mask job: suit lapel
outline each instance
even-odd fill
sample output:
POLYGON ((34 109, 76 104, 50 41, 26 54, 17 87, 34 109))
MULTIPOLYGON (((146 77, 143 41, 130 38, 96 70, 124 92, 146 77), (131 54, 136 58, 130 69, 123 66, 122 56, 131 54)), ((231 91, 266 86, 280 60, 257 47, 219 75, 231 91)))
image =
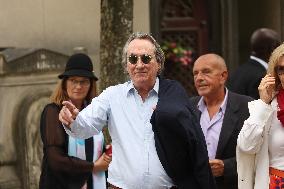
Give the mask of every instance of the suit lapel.
POLYGON ((199 101, 201 98, 201 96, 195 96, 197 97, 192 97, 191 100, 192 104, 194 107, 194 112, 193 112, 197 118, 200 123, 201 114, 201 111, 199 110, 197 106, 199 101))
POLYGON ((224 117, 220 134, 219 139, 216 155, 216 158, 220 157, 227 143, 230 138, 235 126, 237 121, 238 121, 238 116, 235 115, 236 113, 239 109, 239 104, 235 102, 233 102, 234 100, 231 92, 229 90, 228 95, 227 104, 225 113, 224 117))
MULTIPOLYGON (((228 92, 228 96, 226 109, 223 121, 218 144, 216 154, 216 158, 220 157, 227 143, 230 138, 236 124, 239 118, 238 117, 236 114, 239 109, 239 104, 235 102, 234 103, 234 98, 233 94, 229 91, 228 92)), ((193 104, 196 109, 196 116, 200 122, 201 112, 198 110, 197 105, 201 97, 200 96, 192 98, 192 102, 193 104)))

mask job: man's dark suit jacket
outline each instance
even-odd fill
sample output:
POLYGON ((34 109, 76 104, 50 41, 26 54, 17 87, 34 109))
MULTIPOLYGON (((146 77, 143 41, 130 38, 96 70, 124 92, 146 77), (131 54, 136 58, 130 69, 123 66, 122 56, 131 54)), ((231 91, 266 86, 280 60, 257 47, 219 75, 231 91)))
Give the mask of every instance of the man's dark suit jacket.
POLYGON ((233 74, 230 78, 227 85, 229 89, 230 90, 239 94, 250 96, 255 99, 259 99, 259 96, 258 87, 262 78, 266 75, 266 69, 258 62, 252 59, 249 59, 248 62, 240 66, 233 74))
MULTIPOLYGON (((238 135, 242 127, 245 120, 249 117, 248 102, 253 100, 251 97, 237 94, 229 91, 228 94, 227 104, 218 143, 216 155, 216 159, 220 159, 224 161, 224 176, 215 178, 218 189, 237 189, 237 177, 236 148, 238 135)), ((193 97, 190 99, 199 113, 198 117, 200 121, 201 112, 198 110, 197 105, 201 97, 200 96, 196 97, 193 97)))
POLYGON ((159 92, 159 99, 155 110, 151 118, 152 128, 153 128, 156 148, 159 158, 166 172, 172 179, 179 189, 215 189, 215 183, 208 161, 208 155, 205 140, 200 126, 196 118, 193 114, 193 109, 189 104, 189 100, 187 94, 182 86, 176 81, 160 79, 159 92))

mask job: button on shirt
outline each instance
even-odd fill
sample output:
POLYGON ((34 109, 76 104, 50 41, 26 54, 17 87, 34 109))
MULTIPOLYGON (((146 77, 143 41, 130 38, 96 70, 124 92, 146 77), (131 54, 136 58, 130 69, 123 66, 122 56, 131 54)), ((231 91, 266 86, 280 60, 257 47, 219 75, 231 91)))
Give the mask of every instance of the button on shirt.
POLYGON ((219 140, 219 138, 223 122, 227 101, 228 91, 226 88, 226 94, 218 112, 210 119, 210 117, 203 97, 202 96, 198 103, 198 108, 201 112, 200 123, 203 133, 204 134, 207 146, 208 154, 209 159, 215 159, 219 140))
POLYGON ((150 120, 153 110, 157 103, 158 99, 159 79, 157 78, 154 87, 150 92, 144 103, 139 95, 132 82, 128 82, 108 88, 97 97, 93 99, 91 104, 81 111, 74 122, 71 125, 71 132, 67 128, 66 131, 72 136, 83 138, 88 138, 102 130, 103 126, 107 125, 112 138, 113 152, 112 160, 108 170, 108 182, 118 187, 125 189, 161 189, 170 188, 173 184, 172 180, 169 178, 161 164, 156 151, 154 137, 150 120))

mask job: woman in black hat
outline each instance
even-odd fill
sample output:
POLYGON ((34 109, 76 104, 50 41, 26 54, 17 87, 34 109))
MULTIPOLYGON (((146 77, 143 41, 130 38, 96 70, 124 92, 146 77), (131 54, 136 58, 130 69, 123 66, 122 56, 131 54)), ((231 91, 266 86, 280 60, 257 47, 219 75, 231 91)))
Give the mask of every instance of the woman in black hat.
POLYGON ((87 55, 79 53, 71 56, 67 62, 64 73, 58 76, 61 79, 57 87, 51 97, 51 103, 46 105, 42 113, 40 125, 41 136, 43 144, 43 151, 42 170, 39 184, 41 189, 98 189, 106 188, 106 182, 105 173, 111 160, 111 155, 107 155, 103 153, 104 139, 103 134, 101 133, 85 140, 77 139, 71 137, 66 134, 58 117, 59 112, 62 107, 62 102, 66 100, 71 100, 79 110, 82 110, 91 100, 96 94, 96 84, 97 78, 93 72, 93 66, 91 60, 87 55))

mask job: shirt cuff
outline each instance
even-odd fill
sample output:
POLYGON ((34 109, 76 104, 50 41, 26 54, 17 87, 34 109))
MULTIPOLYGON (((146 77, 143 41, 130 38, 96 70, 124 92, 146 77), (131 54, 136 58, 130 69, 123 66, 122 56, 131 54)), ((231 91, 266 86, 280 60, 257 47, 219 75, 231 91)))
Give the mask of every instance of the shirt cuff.
POLYGON ((65 126, 62 122, 62 125, 65 131, 68 135, 72 135, 72 125, 70 125, 70 127, 65 126))

